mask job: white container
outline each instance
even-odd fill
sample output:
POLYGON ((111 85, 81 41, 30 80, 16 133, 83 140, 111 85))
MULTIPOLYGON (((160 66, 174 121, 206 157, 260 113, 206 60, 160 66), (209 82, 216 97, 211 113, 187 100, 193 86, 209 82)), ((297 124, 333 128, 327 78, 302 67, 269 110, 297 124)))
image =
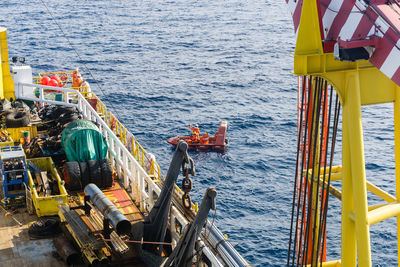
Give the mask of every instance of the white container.
MULTIPOLYGON (((32 83, 32 70, 30 66, 26 65, 15 65, 17 66, 12 66, 12 71, 14 82, 15 87, 21 86, 18 84, 20 83, 32 83)), ((18 91, 18 95, 16 95, 16 98, 23 97, 21 96, 28 97, 34 97, 34 91, 35 87, 26 86, 22 86, 22 90, 15 90, 16 94, 18 91)))

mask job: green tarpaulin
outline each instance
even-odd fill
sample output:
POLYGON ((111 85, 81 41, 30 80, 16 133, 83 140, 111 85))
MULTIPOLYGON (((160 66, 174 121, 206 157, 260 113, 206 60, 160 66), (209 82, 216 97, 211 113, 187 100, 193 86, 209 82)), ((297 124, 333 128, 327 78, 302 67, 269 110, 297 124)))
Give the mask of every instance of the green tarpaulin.
POLYGON ((107 155, 108 146, 105 137, 101 133, 98 128, 95 124, 89 121, 85 120, 78 120, 73 122, 66 127, 62 133, 62 139, 61 139, 63 148, 69 161, 73 161, 84 162, 91 160, 105 159, 107 155))

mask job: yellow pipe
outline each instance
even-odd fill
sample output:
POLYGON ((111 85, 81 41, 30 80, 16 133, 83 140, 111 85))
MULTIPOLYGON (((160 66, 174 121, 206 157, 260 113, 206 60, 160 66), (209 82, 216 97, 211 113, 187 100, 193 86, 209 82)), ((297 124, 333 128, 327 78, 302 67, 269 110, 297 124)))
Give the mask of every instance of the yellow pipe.
POLYGON ((342 174, 341 172, 339 173, 332 173, 331 176, 331 181, 335 181, 342 180, 342 174))
MULTIPOLYGON (((340 165, 336 166, 332 166, 332 168, 331 169, 328 165, 326 168, 322 167, 320 169, 320 174, 323 175, 325 171, 326 175, 328 175, 329 171, 331 170, 331 175, 333 175, 335 173, 340 173, 342 170, 342 166, 340 165)), ((312 169, 308 169, 303 171, 303 175, 307 174, 306 173, 307 170, 311 176, 312 172, 312 169)))
POLYGON ((351 157, 350 150, 349 133, 349 129, 350 128, 346 127, 348 123, 349 117, 343 114, 343 126, 342 133, 343 137, 342 142, 342 166, 343 164, 342 173, 342 211, 341 218, 342 222, 341 239, 341 260, 344 266, 356 266, 356 245, 355 224, 349 215, 353 212, 354 208, 353 185, 351 177, 351 157))
POLYGON ((368 215, 368 224, 371 225, 375 224, 379 222, 400 214, 400 202, 396 201, 396 202, 391 203, 375 209, 369 212, 368 215))
POLYGON ((382 203, 384 204, 378 204, 369 206, 368 209, 369 212, 376 209, 384 206, 388 204, 386 203, 382 203))
MULTIPOLYGON (((395 170, 396 190, 396 197, 397 201, 400 201, 400 93, 400 89, 397 85, 395 89, 394 114, 394 131, 395 153, 395 170)), ((400 216, 397 216, 397 241, 398 251, 400 251, 400 216)), ((398 264, 400 267, 400 253, 398 253, 398 264)))
POLYGON ((8 52, 7 35, 6 28, 2 27, 0 27, 0 33, 1 65, 0 72, 1 76, 0 81, 0 98, 6 98, 8 99, 13 98, 15 101, 14 87, 14 83, 11 76, 9 62, 8 52))
POLYGON ((385 191, 374 185, 368 181, 366 181, 367 186, 367 190, 368 190, 377 196, 388 202, 392 202, 396 201, 396 198, 390 194, 385 191))
MULTIPOLYGON (((322 267, 340 267, 341 265, 341 261, 339 260, 333 260, 335 261, 324 262, 322 263, 322 267)), ((307 264, 309 265, 305 265, 308 267, 311 267, 316 265, 307 264)))
MULTIPOLYGON (((0 99, 3 99, 4 97, 4 87, 3 68, 3 64, 0 64, 0 99)), ((6 29, 0 27, 0 34, 1 36, 3 31, 6 32, 6 29)), ((3 58, 3 53, 0 53, 0 59, 2 62, 3 58)), ((1 51, 3 50, 2 43, 0 39, 0 47, 1 51)))
POLYGON ((349 142, 351 161, 351 179, 353 183, 354 207, 355 219, 355 227, 356 233, 358 262, 359 266, 371 266, 370 241, 368 219, 368 213, 367 196, 365 171, 364 150, 362 125, 361 108, 360 87, 358 70, 356 71, 347 73, 346 77, 347 79, 346 83, 345 100, 343 106, 343 121, 345 121, 345 117, 347 117, 346 124, 342 126, 348 128, 348 137, 346 141, 349 142))

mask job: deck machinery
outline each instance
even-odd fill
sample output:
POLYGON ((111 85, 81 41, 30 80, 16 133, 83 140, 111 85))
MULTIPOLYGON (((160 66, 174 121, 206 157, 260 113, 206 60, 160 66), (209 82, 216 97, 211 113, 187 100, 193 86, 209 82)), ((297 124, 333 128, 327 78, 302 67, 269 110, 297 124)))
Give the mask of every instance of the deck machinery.
POLYGON ((397 215, 397 226, 398 250, 400 250, 400 81, 400 49, 398 41, 400 37, 400 3, 395 0, 366 0, 362 1, 342 0, 286 0, 292 15, 297 39, 294 57, 294 74, 299 75, 298 149, 293 198, 292 220, 287 265, 306 266, 371 266, 371 257, 370 226, 397 215), (365 173, 363 126, 361 106, 374 104, 393 103, 394 120, 395 168, 395 179, 396 195, 392 195, 369 182, 365 173), (341 259, 326 262, 326 222, 329 192, 341 200, 341 259), (342 166, 332 166, 338 122, 340 117, 342 121, 342 166), (372 193, 383 200, 379 205, 368 205, 368 193, 372 193), (341 191, 330 184, 333 180, 341 182, 341 191))
POLYGON ((24 151, 21 146, 13 146, 11 147, 4 147, 0 148, 0 167, 2 175, 3 192, 5 198, 13 198, 25 195, 25 188, 24 184, 28 186, 28 177, 26 165, 26 157, 24 151))

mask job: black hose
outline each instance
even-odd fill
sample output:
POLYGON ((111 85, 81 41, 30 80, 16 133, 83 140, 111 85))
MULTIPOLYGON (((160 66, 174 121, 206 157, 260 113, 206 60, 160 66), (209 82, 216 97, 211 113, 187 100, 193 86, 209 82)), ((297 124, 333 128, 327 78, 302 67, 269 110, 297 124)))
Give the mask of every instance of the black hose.
MULTIPOLYGON (((300 152, 299 154, 299 149, 297 149, 296 160, 296 167, 295 174, 293 195, 292 204, 291 222, 290 231, 289 244, 287 262, 287 266, 289 266, 291 248, 293 229, 294 212, 295 208, 295 200, 297 189, 297 182, 298 170, 299 158, 300 152)), ((297 147, 300 148, 303 119, 303 107, 305 94, 306 78, 304 75, 303 77, 301 103, 300 110, 299 125, 298 132, 297 147)), ((296 228, 297 230, 297 225, 296 228)))
MULTIPOLYGON (((300 173, 299 190, 300 190, 297 199, 297 208, 296 225, 296 229, 297 229, 299 222, 300 209, 300 205, 303 181, 303 173, 305 156, 304 147, 306 143, 307 139, 307 131, 304 131, 303 146, 302 158, 301 163, 300 173)), ((308 128, 309 119, 308 121, 309 108, 310 108, 309 104, 311 99, 311 95, 310 92, 312 76, 311 75, 308 79, 308 91, 305 91, 308 93, 307 108, 305 116, 306 116, 305 126, 304 129, 308 128)), ((295 238, 294 243, 294 249, 292 261, 292 267, 293 267, 295 262, 296 252, 297 246, 296 248, 299 232, 296 230, 295 238)), ((298 243, 301 244, 301 241, 298 243)), ((299 256, 299 253, 296 255, 299 256)), ((298 257, 297 258, 297 263, 298 261, 298 257)), ((300 147, 298 147, 299 151, 300 147)), ((299 248, 300 250, 300 246, 299 244, 299 248)), ((297 188, 294 189, 297 190, 297 188)))
MULTIPOLYGON (((314 176, 315 165, 317 148, 318 132, 319 120, 320 116, 321 98, 321 78, 316 78, 316 89, 315 96, 316 100, 313 104, 313 122, 314 126, 310 129, 315 132, 313 132, 313 138, 315 139, 310 140, 310 145, 312 142, 312 160, 311 169, 312 167, 311 175, 310 192, 309 192, 307 212, 307 222, 305 236, 305 241, 303 247, 303 252, 304 250, 302 264, 305 265, 308 252, 309 234, 311 225, 311 221, 312 197, 314 193, 314 184, 312 180, 314 176)), ((307 177, 306 181, 308 181, 308 170, 307 173, 307 177)), ((311 166, 308 163, 307 166, 311 166)))
POLYGON ((318 256, 322 265, 325 244, 327 211, 329 196, 329 191, 335 145, 340 112, 340 104, 338 96, 331 85, 329 91, 327 83, 324 79, 317 77, 309 77, 303 76, 301 96, 301 106, 298 131, 296 162, 295 177, 292 201, 292 210, 287 262, 287 266, 291 265, 302 266, 306 265, 308 259, 309 249, 311 249, 311 265, 314 266, 318 264, 318 256), (313 196, 321 197, 315 201, 321 204, 318 209, 316 204, 313 211, 313 196), (330 153, 329 171, 327 176, 327 160, 330 153), (323 178, 320 182, 321 168, 323 163, 323 178), (336 96, 334 107, 334 113, 332 108, 333 99, 336 96), (314 176, 318 178, 314 187, 314 176), (320 225, 317 228, 317 219, 320 225), (317 156, 318 146, 320 151, 317 156), (305 104, 306 96, 308 102, 305 104), (320 188, 322 182, 322 188, 320 192, 320 188), (330 145, 331 151, 328 150, 330 145))
MULTIPOLYGON (((301 223, 300 230, 299 251, 299 252, 297 256, 297 266, 300 261, 300 257, 302 254, 303 256, 305 251, 303 239, 303 227, 304 223, 301 223), (302 246, 302 250, 300 251, 301 246, 302 246), (304 253, 299 253, 302 251, 304 253)), ((302 217, 302 222, 304 222, 306 214, 306 204, 305 206, 307 195, 307 186, 304 186, 303 200, 302 203, 303 205, 301 213, 302 217)), ((307 104, 308 108, 308 112, 307 116, 309 116, 315 114, 315 109, 316 95, 318 95, 314 92, 313 98, 312 111, 310 115, 310 100, 307 104)), ((310 134, 311 135, 307 137, 308 141, 308 143, 306 139, 303 145, 303 153, 304 155, 303 159, 305 159, 306 144, 310 145, 312 141, 312 135, 310 134)), ((313 91, 312 81, 312 77, 310 75, 309 86, 309 98, 312 98, 310 97, 313 91)), ((310 161, 311 155, 312 154, 308 153, 306 162, 306 167, 307 169, 310 161)), ((312 116, 311 121, 311 128, 309 129, 313 129, 314 125, 314 116, 312 116)), ((306 185, 308 180, 308 172, 307 170, 305 177, 305 183, 301 183, 306 185)), ((305 242, 307 238, 305 235, 304 240, 305 242)), ((304 169, 304 168, 302 168, 302 173, 304 169)), ((305 132, 305 136, 306 134, 308 132, 305 132)), ((303 163, 303 167, 304 167, 304 161, 303 163)))
MULTIPOLYGON (((328 117, 328 121, 326 126, 327 128, 327 133, 325 143, 324 165, 323 179, 322 184, 323 185, 321 193, 321 202, 323 197, 325 197, 327 189, 328 190, 330 189, 325 186, 326 178, 326 171, 328 152, 329 140, 330 132, 331 114, 332 108, 333 88, 334 87, 330 86, 329 100, 328 117)), ((318 258, 320 252, 320 248, 319 244, 321 243, 321 231, 323 227, 322 223, 324 222, 322 220, 323 216, 323 206, 321 203, 320 207, 319 226, 317 240, 317 256, 318 258)), ((325 82, 325 89, 328 94, 328 90, 326 80, 325 82)), ((329 196, 329 192, 326 197, 327 199, 329 196)), ((321 252, 323 249, 323 247, 321 247, 321 252)), ((323 122, 323 127, 325 127, 324 124, 323 122)), ((325 200, 324 204, 327 201, 325 200)), ((332 167, 331 165, 330 168, 332 167)), ((323 258, 322 256, 321 259, 323 258)))
MULTIPOLYGON (((330 162, 330 167, 328 181, 327 187, 328 189, 330 185, 331 175, 331 170, 335 148, 337 132, 338 125, 340 112, 340 104, 339 100, 338 95, 336 95, 335 112, 334 123, 332 140, 332 144, 330 162)), ((327 196, 326 202, 325 200, 323 219, 323 224, 322 224, 324 228, 322 232, 322 245, 321 247, 323 248, 325 244, 326 228, 326 224, 328 205, 329 199, 327 196)), ((320 263, 322 267, 322 256, 320 263)))

